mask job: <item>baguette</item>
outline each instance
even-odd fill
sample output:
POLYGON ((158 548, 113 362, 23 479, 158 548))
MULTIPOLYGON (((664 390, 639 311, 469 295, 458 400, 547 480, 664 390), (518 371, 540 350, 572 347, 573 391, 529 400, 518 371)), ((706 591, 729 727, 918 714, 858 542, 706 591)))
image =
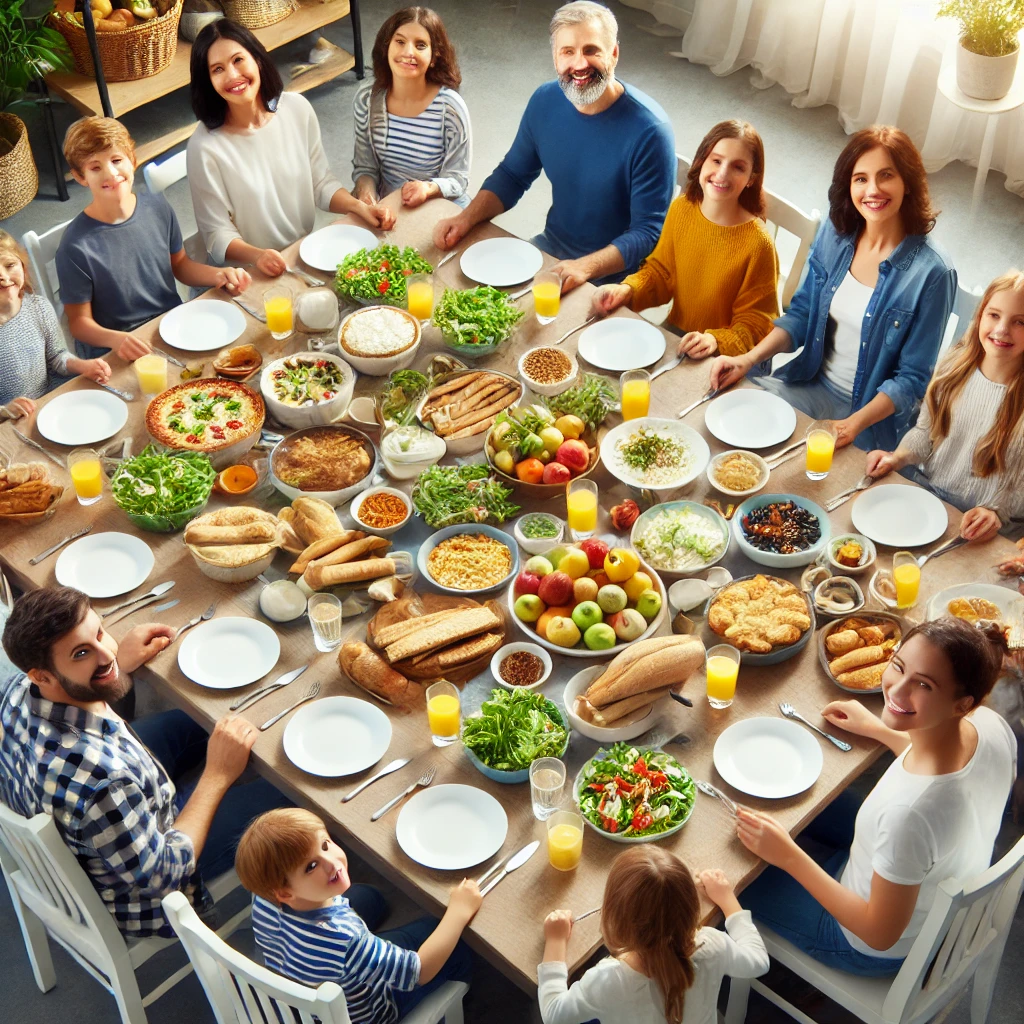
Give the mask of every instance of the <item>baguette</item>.
POLYGON ((447 411, 450 418, 455 419, 485 405, 494 400, 512 386, 509 381, 493 380, 471 397, 460 400, 447 407, 447 411))
POLYGON ((452 608, 416 617, 411 617, 373 631, 373 620, 368 627, 371 641, 379 647, 384 647, 422 628, 426 628, 455 614, 458 609, 452 608))
POLYGON ((632 643, 612 659, 605 671, 592 686, 617 674, 635 663, 645 656, 669 647, 676 647, 694 642, 696 638, 690 635, 670 635, 659 637, 654 637, 632 643))
POLYGON ((489 372, 481 372, 471 381, 460 388, 456 388, 445 395, 443 401, 427 403, 431 406, 433 412, 450 409, 455 404, 468 401, 474 398, 496 381, 504 380, 489 372))
POLYGON ((393 558, 372 558, 348 563, 324 566, 309 565, 302 577, 311 589, 318 590, 334 586, 369 581, 380 577, 393 575, 398 571, 393 558))
POLYGON ((347 642, 339 649, 338 660, 339 668, 350 680, 361 688, 387 702, 400 707, 407 707, 422 700, 424 694, 420 685, 412 682, 393 669, 375 652, 362 642, 347 642))
POLYGON ((273 541, 276 536, 276 527, 268 522, 253 522, 245 524, 219 526, 192 522, 186 527, 184 539, 187 543, 200 545, 211 544, 217 545, 267 543, 273 541))
POLYGON ((441 403, 436 402, 437 398, 464 390, 470 384, 484 375, 483 371, 473 371, 439 385, 430 391, 428 400, 425 404, 425 408, 441 403))
POLYGON ((888 661, 835 675, 838 680, 844 686, 856 689, 874 689, 881 685, 881 679, 888 661))
POLYGON ((366 535, 363 531, 355 530, 347 530, 341 533, 324 538, 306 546, 301 552, 295 563, 290 567, 289 572, 302 574, 311 562, 324 556, 351 542, 363 539, 366 535))
POLYGON ((862 646, 862 640, 855 629, 845 629, 833 633, 827 637, 825 644, 828 652, 837 656, 846 654, 862 646))
POLYGON ((477 658, 495 651, 502 643, 502 635, 497 633, 484 633, 456 643, 439 650, 407 659, 396 666, 401 670, 406 665, 419 676, 435 671, 440 674, 447 670, 472 661, 477 658))
POLYGON ((705 653, 703 644, 694 638, 688 636, 686 644, 667 647, 643 657, 618 674, 604 673, 586 692, 587 700, 596 707, 601 708, 634 695, 662 688, 675 686, 685 682, 703 663, 705 653))
POLYGON ((386 647, 384 653, 391 664, 422 653, 443 647, 458 640, 462 640, 487 630, 492 630, 501 625, 499 618, 489 608, 483 607, 464 609, 443 620, 411 633, 386 647))
POLYGON ((880 646, 868 646, 853 650, 834 659, 830 663, 830 669, 837 678, 843 673, 867 666, 875 664, 883 660, 886 656, 884 648, 880 646))
POLYGON ((390 545, 390 541, 386 538, 375 536, 364 536, 363 538, 346 543, 325 555, 308 563, 307 568, 312 567, 323 568, 357 561, 378 551, 386 550, 390 545))
POLYGON ((634 695, 601 708, 594 707, 583 694, 577 696, 575 711, 584 720, 603 728, 611 727, 615 723, 641 709, 649 707, 668 693, 671 688, 666 687, 634 695))
POLYGON ((438 435, 444 437, 470 426, 495 415, 502 410, 516 401, 519 395, 519 389, 512 387, 504 396, 482 408, 455 419, 445 426, 440 426, 435 429, 438 435))

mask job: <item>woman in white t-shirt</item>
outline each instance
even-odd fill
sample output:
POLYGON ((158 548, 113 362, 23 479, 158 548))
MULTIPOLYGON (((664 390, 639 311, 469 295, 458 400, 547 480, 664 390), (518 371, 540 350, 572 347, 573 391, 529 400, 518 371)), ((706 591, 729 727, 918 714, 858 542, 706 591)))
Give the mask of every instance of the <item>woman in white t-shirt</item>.
POLYGON ((947 617, 915 626, 902 641, 882 677, 884 707, 880 721, 856 700, 831 702, 821 713, 832 725, 886 744, 897 756, 859 809, 848 849, 836 829, 829 837, 822 826, 837 817, 827 811, 801 836, 824 841, 826 852, 813 858, 770 816, 742 808, 738 815, 737 834, 746 847, 772 865, 743 895, 754 917, 823 963, 859 975, 880 976, 896 974, 931 908, 937 886, 947 878, 968 879, 987 869, 1015 774, 1016 742, 1007 723, 991 709, 979 706, 995 684, 1006 648, 1001 631, 994 627, 983 630, 959 619, 947 617))

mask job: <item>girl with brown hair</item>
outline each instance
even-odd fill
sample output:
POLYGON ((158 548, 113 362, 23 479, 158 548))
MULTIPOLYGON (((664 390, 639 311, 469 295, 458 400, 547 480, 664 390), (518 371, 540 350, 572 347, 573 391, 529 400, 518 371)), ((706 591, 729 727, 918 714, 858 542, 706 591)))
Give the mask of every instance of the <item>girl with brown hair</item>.
POLYGON ((538 972, 539 999, 543 1024, 578 1024, 598 1018, 602 1024, 715 1024, 718 992, 724 975, 753 979, 769 970, 768 954, 748 912, 741 909, 730 882, 720 870, 703 871, 696 878, 679 858, 662 848, 648 845, 635 846, 617 857, 606 879, 600 927, 610 955, 584 974, 571 988, 567 987, 566 947, 572 928, 572 914, 565 909, 552 912, 545 921, 545 950, 538 972), (700 926, 702 890, 724 912, 726 932, 700 926))
POLYGON ((960 525, 961 536, 972 543, 990 540, 1004 526, 1024 526, 1024 273, 1014 269, 991 281, 962 340, 942 359, 930 384, 917 423, 894 452, 878 450, 868 453, 866 473, 877 478, 912 464, 923 466, 923 484, 965 512, 960 525))
POLYGON ((634 312, 673 301, 667 321, 683 334, 677 351, 696 359, 715 354, 739 355, 750 350, 772 329, 773 318, 779 313, 777 291, 778 261, 774 245, 764 225, 764 146, 758 133, 749 123, 730 119, 715 125, 701 141, 689 170, 685 190, 670 206, 657 246, 640 268, 621 283, 600 287, 593 297, 593 311, 602 317, 627 303, 634 312))

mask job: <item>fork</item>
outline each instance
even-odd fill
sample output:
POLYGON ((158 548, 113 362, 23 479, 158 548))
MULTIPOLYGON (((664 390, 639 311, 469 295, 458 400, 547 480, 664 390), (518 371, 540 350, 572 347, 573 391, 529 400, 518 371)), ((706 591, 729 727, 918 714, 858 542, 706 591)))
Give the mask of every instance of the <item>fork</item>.
POLYGON ((800 715, 792 704, 788 702, 780 702, 779 707, 781 712, 785 717, 797 720, 806 725, 823 737, 828 740, 841 750, 848 751, 852 750, 852 745, 824 731, 800 715))
POLYGON ((839 507, 847 501, 855 494, 869 487, 874 481, 873 477, 866 475, 860 479, 857 484, 838 494, 824 503, 824 508, 826 512, 833 512, 839 507))
POLYGON ((435 271, 439 269, 458 255, 461 250, 455 249, 442 258, 435 266, 435 271))
POLYGON ((430 785, 433 780, 435 773, 435 769, 432 765, 424 773, 421 777, 375 812, 371 817, 371 821, 377 821, 403 799, 419 787, 426 787, 430 785))
POLYGON ((172 639, 172 643, 178 639, 184 632, 203 621, 207 621, 212 618, 215 613, 217 605, 214 601, 202 614, 193 618, 179 628, 172 639))
POLYGON ((721 801, 725 807, 734 817, 737 815, 738 805, 729 797, 724 792, 708 782, 703 780, 695 780, 695 785, 698 790, 706 795, 711 796, 721 801))
POLYGON ((320 682, 313 683, 302 697, 290 706, 259 726, 259 731, 265 731, 275 724, 292 711, 304 703, 315 698, 319 694, 320 688, 320 682))
POLYGON ((286 265, 286 272, 298 278, 313 287, 322 287, 326 282, 309 274, 291 265, 286 265))

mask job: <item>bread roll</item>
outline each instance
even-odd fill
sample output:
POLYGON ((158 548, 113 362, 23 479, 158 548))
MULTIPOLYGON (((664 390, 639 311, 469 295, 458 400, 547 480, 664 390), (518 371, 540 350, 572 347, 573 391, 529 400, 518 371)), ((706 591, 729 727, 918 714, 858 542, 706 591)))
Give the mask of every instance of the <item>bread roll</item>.
POLYGON ((344 544, 325 555, 310 562, 306 568, 313 567, 322 568, 357 561, 376 552, 383 551, 390 547, 390 541, 386 538, 375 536, 365 536, 360 539, 353 540, 344 544))
POLYGON ((375 652, 362 642, 346 642, 339 650, 338 660, 341 671, 357 685, 374 695, 398 707, 407 707, 423 700, 422 686, 412 682, 393 669, 375 652))
POLYGON ((836 658, 830 662, 830 668, 833 674, 837 677, 842 673, 866 666, 875 664, 885 659, 885 650, 880 646, 867 646, 849 652, 836 658))
POLYGON ((874 689, 880 686, 883 673, 888 662, 887 661, 880 664, 875 664, 852 671, 836 674, 836 677, 841 684, 848 687, 858 689, 874 689))
POLYGON ((311 562, 324 556, 353 541, 362 539, 367 535, 361 530, 347 530, 337 534, 315 541, 304 548, 295 562, 290 568, 288 572, 302 574, 311 562))
POLYGON ((334 586, 369 581, 380 577, 393 575, 398 571, 394 560, 389 558, 373 558, 337 565, 319 566, 309 565, 303 577, 312 590, 319 590, 334 586))
POLYGON ((826 638, 825 645, 828 652, 837 656, 845 654, 863 645, 861 638, 855 629, 846 629, 834 632, 826 638))
POLYGON ((186 543, 201 545, 208 544, 220 545, 237 544, 269 543, 276 538, 276 529, 273 524, 266 522, 254 522, 238 525, 225 526, 211 525, 193 522, 186 527, 185 534, 186 543))

